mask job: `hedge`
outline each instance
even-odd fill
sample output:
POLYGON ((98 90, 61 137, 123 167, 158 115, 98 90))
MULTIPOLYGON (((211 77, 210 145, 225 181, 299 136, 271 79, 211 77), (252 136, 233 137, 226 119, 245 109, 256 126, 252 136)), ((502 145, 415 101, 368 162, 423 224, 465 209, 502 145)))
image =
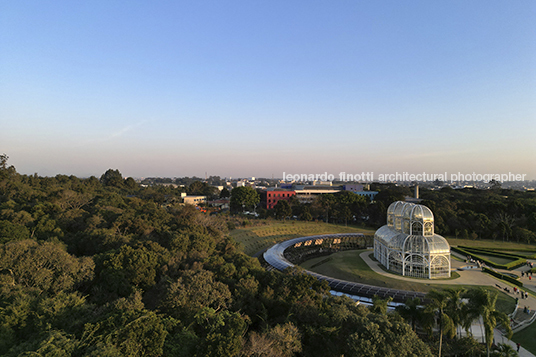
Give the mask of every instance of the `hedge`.
POLYGON ((502 269, 511 270, 523 265, 526 264, 526 259, 517 257, 510 255, 506 254, 496 253, 489 254, 489 252, 480 249, 476 249, 468 247, 459 247, 451 247, 451 251, 452 250, 461 254, 469 255, 477 259, 483 261, 487 265, 491 266, 498 269, 502 269), (506 258, 511 258, 513 259, 517 258, 518 259, 506 264, 500 264, 496 263, 478 255, 478 252, 485 253, 489 255, 506 258))
MULTIPOLYGON (((496 251, 504 252, 504 254, 508 254, 514 256, 522 258, 531 259, 536 259, 536 252, 534 249, 522 248, 518 249, 514 249, 506 251, 505 252, 503 248, 485 248, 479 247, 481 248, 475 248, 473 249, 477 249, 495 252, 496 251), (519 252, 525 252, 528 254, 520 254, 512 253, 512 251, 519 252)), ((462 247, 466 247, 468 246, 464 246, 462 247)))
POLYGON ((482 271, 492 275, 502 280, 504 280, 518 286, 523 287, 523 283, 520 281, 512 277, 493 270, 483 266, 482 271))
POLYGON ((492 256, 498 257, 515 259, 520 258, 526 258, 526 256, 522 256, 520 255, 502 252, 497 252, 487 248, 481 248, 466 246, 457 246, 464 249, 468 251, 478 252, 486 254, 492 256))

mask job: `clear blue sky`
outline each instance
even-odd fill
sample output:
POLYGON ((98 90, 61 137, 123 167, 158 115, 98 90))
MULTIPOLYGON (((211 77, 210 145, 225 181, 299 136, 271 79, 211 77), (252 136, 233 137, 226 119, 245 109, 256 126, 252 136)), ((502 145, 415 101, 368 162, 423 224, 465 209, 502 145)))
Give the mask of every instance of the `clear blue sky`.
POLYGON ((133 177, 212 175, 227 177, 281 177, 283 173, 396 172, 425 173, 519 173, 536 180, 536 1, 466 1, 368 1, 0 1, 0 153, 6 153, 18 171, 25 174, 99 176, 110 167, 133 177))

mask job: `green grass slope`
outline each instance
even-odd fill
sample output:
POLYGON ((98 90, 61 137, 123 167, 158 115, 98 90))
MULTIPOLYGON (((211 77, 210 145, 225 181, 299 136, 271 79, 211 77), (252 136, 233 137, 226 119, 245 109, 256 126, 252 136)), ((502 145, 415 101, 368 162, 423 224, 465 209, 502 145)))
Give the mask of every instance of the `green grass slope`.
POLYGON ((273 221, 267 220, 258 225, 236 229, 230 231, 230 236, 242 245, 244 252, 251 256, 279 242, 298 237, 324 234, 345 233, 361 233, 373 235, 375 231, 372 229, 365 229, 356 227, 332 224, 322 222, 280 221, 273 221))

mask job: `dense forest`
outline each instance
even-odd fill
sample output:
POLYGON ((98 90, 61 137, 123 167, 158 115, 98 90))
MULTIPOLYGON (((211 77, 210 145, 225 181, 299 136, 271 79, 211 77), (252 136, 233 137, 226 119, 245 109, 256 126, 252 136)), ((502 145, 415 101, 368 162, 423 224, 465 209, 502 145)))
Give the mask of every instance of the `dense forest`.
MULTIPOLYGON (((19 174, 4 155, 0 155, 0 354, 7 356, 29 355, 82 356, 132 356, 429 356, 437 351, 439 338, 424 321, 420 337, 415 332, 415 316, 425 311, 386 313, 387 302, 376 298, 372 308, 357 305, 348 298, 331 296, 327 285, 295 269, 280 273, 263 269, 257 259, 246 256, 228 234, 229 216, 210 216, 179 202, 182 189, 167 185, 140 186, 131 178, 124 179, 119 171, 110 169, 101 176, 82 179, 72 176, 43 177, 19 174)), ((442 190, 423 194, 435 214, 439 229, 450 227, 470 227, 478 210, 495 210, 497 217, 508 217, 511 229, 508 234, 496 238, 513 239, 518 228, 530 231, 534 212, 534 198, 515 192, 457 192, 442 190)), ((324 196, 309 206, 293 204, 292 209, 303 218, 313 219, 313 215, 329 211, 329 219, 350 220, 356 215, 383 225, 386 205, 406 194, 405 188, 386 187, 381 190, 376 203, 369 203, 354 195, 324 196)), ((443 354, 477 354, 483 347, 471 339, 447 340, 443 342, 443 354)), ((479 236, 494 230, 475 226, 468 234, 476 232, 479 236)), ((204 184, 194 181, 186 190, 207 189, 204 184)), ((437 316, 439 309, 433 308, 427 316, 437 316)), ((496 224, 495 216, 491 214, 487 224, 496 224)))
POLYGON ((422 191, 423 204, 428 206, 434 212, 436 228, 441 234, 466 239, 488 239, 508 241, 514 241, 522 243, 536 243, 536 193, 519 191, 510 189, 495 189, 485 190, 471 189, 455 190, 449 187, 436 191, 422 191))
MULTIPOLYGON (((501 189, 498 184, 494 189, 483 190, 471 188, 461 189, 456 189, 446 186, 439 190, 420 189, 420 197, 424 200, 420 203, 428 206, 434 214, 436 232, 442 235, 465 239, 487 239, 525 243, 536 243, 536 191, 522 191, 510 189, 501 189)), ((413 192, 407 187, 382 186, 377 197, 377 202, 387 207, 389 203, 406 196, 413 196, 413 192)))
POLYGON ((204 215, 191 206, 178 205, 179 190, 167 186, 141 187, 131 178, 124 179, 118 170, 109 170, 99 178, 80 179, 72 176, 43 177, 19 174, 7 161, 7 156, 1 155, 0 169, 0 353, 4 355, 107 356, 137 355, 158 356, 373 356, 430 356, 430 349, 399 315, 371 311, 346 298, 330 296, 327 285, 296 270, 283 273, 264 271, 256 260, 243 254, 228 236, 225 219, 204 215))

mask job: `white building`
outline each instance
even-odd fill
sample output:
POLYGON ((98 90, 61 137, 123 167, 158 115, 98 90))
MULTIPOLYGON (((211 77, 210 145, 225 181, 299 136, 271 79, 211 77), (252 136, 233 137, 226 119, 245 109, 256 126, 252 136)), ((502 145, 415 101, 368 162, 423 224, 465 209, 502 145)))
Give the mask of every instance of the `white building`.
POLYGON ((402 275, 429 279, 450 277, 450 247, 445 238, 434 233, 434 219, 431 210, 426 206, 407 202, 397 201, 390 205, 387 212, 387 223, 376 231, 374 239, 374 257, 389 270, 402 275))
POLYGON ((190 196, 184 196, 183 199, 185 204, 198 205, 202 204, 202 203, 206 202, 206 196, 197 196, 194 195, 190 196))

